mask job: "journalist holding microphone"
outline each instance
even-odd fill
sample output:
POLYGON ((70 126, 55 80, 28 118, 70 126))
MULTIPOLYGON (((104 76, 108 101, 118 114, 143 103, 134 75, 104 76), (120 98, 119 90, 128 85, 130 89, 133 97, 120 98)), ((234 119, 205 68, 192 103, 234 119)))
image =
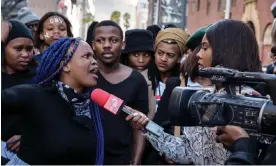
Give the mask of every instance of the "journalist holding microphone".
MULTIPOLYGON (((258 45, 255 37, 251 29, 244 23, 240 21, 228 20, 223 20, 214 24, 208 28, 201 44, 201 49, 197 55, 199 59, 198 63, 200 68, 205 68, 219 65, 225 67, 241 71, 254 72, 261 72, 261 64, 259 57, 258 45)), ((223 128, 219 127, 218 129, 209 127, 202 127, 201 133, 195 132, 188 135, 181 135, 180 137, 176 137, 163 132, 158 136, 149 132, 145 133, 146 138, 150 141, 153 147, 162 154, 174 162, 184 164, 188 163, 201 164, 224 164, 234 150, 242 150, 240 149, 231 149, 227 151, 223 148, 222 144, 216 143, 216 133, 220 133, 219 137, 217 137, 217 141, 225 144, 224 135, 220 135, 228 127, 223 128), (201 145, 192 144, 192 141, 196 139, 202 139, 201 145)), ((236 88, 236 94, 261 95, 248 85, 245 84, 236 88)), ((215 93, 221 94, 226 93, 224 89, 216 88, 215 93)), ((237 133, 241 134, 233 139, 234 140, 240 137, 245 137, 248 135, 244 132, 237 133)), ((250 159, 246 164, 253 164, 250 159)), ((250 144, 246 144, 248 148, 251 148, 250 144)), ((185 130, 188 127, 184 127, 185 130)))

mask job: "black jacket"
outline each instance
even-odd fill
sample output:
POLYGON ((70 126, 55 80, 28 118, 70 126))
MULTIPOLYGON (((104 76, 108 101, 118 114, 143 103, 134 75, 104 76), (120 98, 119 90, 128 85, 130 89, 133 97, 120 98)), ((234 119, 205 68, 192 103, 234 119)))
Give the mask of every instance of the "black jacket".
POLYGON ((267 149, 263 151, 260 158, 258 158, 258 149, 256 141, 250 138, 241 138, 237 140, 236 140, 232 146, 231 151, 232 153, 225 163, 225 165, 255 165, 259 164, 264 165, 275 165, 276 163, 276 141, 273 142, 267 149))
POLYGON ((2 114, 19 114, 22 121, 22 125, 23 133, 21 139, 20 149, 18 153, 18 157, 30 165, 45 165, 60 164, 64 165, 71 164, 69 165, 84 164, 94 164, 96 153, 96 138, 94 130, 94 124, 92 120, 85 116, 76 116, 72 105, 68 104, 59 94, 56 87, 41 87, 34 85, 20 85, 5 90, 1 92, 2 114))
MULTIPOLYGON (((1 90, 22 84, 28 84, 32 83, 33 78, 36 74, 36 66, 35 64, 31 64, 28 66, 28 70, 14 73, 15 74, 8 74, 2 71, 1 74, 1 90)), ((2 114, 1 119, 1 140, 6 141, 15 135, 20 135, 21 133, 21 127, 20 120, 18 115, 11 114, 7 115, 8 114, 2 114)), ((1 57, 1 64, 4 65, 5 57, 5 46, 2 42, 1 45, 2 52, 1 57)), ((3 107, 1 112, 5 112, 4 111, 3 107)))

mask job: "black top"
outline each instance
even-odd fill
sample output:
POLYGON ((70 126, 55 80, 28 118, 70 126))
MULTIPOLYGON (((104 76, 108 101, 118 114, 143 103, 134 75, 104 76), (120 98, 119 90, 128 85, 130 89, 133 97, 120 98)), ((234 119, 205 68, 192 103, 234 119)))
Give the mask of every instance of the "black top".
POLYGON ((166 82, 166 87, 164 91, 158 106, 157 111, 153 120, 155 122, 160 125, 164 127, 169 124, 169 114, 168 107, 170 99, 171 94, 174 88, 180 85, 181 81, 179 77, 170 77, 172 78, 168 78, 168 80, 166 82))
POLYGON ((269 74, 273 74, 274 68, 274 64, 271 64, 267 66, 267 68, 266 73, 269 74))
MULTIPOLYGON (((3 141, 7 141, 10 138, 15 135, 20 135, 21 131, 19 116, 18 115, 10 114, 4 114, 2 113, 1 120, 1 138, 3 141)), ((1 88, 2 90, 10 87, 22 84, 26 84, 31 83, 32 79, 35 75, 35 70, 27 70, 24 72, 18 72, 10 75, 6 73, 2 72, 1 71, 2 81, 2 86, 1 88)), ((4 112, 3 108, 2 107, 2 111, 3 113, 4 112)))
MULTIPOLYGON (((170 125, 169 118, 169 112, 168 108, 170 97, 172 92, 175 87, 180 85, 181 81, 179 78, 180 77, 170 77, 166 82, 166 87, 164 91, 160 101, 159 102, 156 114, 155 115, 153 121, 159 125, 163 127, 165 132, 170 134, 173 135, 174 128, 170 125)), ((147 144, 145 156, 144 154, 143 159, 143 164, 150 165, 165 165, 169 164, 164 160, 164 157, 160 157, 159 152, 156 151, 151 145, 147 144)))
MULTIPOLYGON (((104 164, 129 164, 131 155, 130 147, 132 144, 132 128, 129 123, 125 120, 126 114, 123 112, 116 116, 109 112, 101 108, 100 112, 103 126, 105 143, 105 151, 104 164)), ((125 105, 142 112, 147 115, 148 111, 148 87, 146 82, 143 76, 137 71, 133 70, 129 77, 123 81, 117 84, 112 84, 109 82, 99 73, 97 88, 103 89, 109 93, 115 95, 125 101, 125 105)))
POLYGON ((20 149, 18 153, 18 157, 30 165, 45 165, 60 164, 64 165, 71 164, 69 165, 82 164, 94 164, 96 153, 96 140, 93 121, 86 116, 75 116, 75 112, 72 105, 66 102, 59 94, 56 87, 39 87, 35 85, 20 85, 2 91, 2 113, 13 114, 19 114, 22 121, 23 134, 21 140, 20 149))
POLYGON ((240 138, 233 143, 231 149, 232 154, 229 157, 225 163, 225 165, 275 165, 276 163, 276 140, 274 140, 272 144, 265 150, 261 153, 260 157, 258 159, 258 154, 259 152, 258 147, 256 141, 250 138, 240 138))

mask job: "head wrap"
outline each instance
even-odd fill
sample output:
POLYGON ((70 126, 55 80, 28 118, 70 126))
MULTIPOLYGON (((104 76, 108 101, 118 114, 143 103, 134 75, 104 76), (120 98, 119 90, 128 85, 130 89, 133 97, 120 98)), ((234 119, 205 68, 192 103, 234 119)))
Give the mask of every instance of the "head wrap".
POLYGON ((187 51, 187 48, 186 43, 189 37, 189 35, 183 30, 179 28, 166 28, 168 29, 161 30, 158 34, 155 41, 155 51, 159 43, 165 40, 168 41, 172 40, 172 42, 176 42, 180 50, 181 56, 187 51))

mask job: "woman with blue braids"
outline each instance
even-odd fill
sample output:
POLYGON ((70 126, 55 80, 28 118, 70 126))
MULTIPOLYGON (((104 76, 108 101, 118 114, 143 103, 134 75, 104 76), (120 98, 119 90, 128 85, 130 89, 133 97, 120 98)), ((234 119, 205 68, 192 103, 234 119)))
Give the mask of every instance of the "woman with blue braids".
POLYGON ((97 83, 97 76, 98 68, 96 60, 94 58, 94 54, 90 46, 79 38, 62 38, 50 46, 44 53, 35 78, 36 85, 20 85, 2 91, 2 109, 7 113, 20 115, 22 122, 22 133, 19 150, 17 154, 11 158, 8 164, 13 165, 23 165, 27 164, 34 165, 83 165, 81 164, 90 165, 94 164, 99 165, 103 165, 104 147, 103 131, 98 106, 91 101, 90 96, 92 89, 97 83))

